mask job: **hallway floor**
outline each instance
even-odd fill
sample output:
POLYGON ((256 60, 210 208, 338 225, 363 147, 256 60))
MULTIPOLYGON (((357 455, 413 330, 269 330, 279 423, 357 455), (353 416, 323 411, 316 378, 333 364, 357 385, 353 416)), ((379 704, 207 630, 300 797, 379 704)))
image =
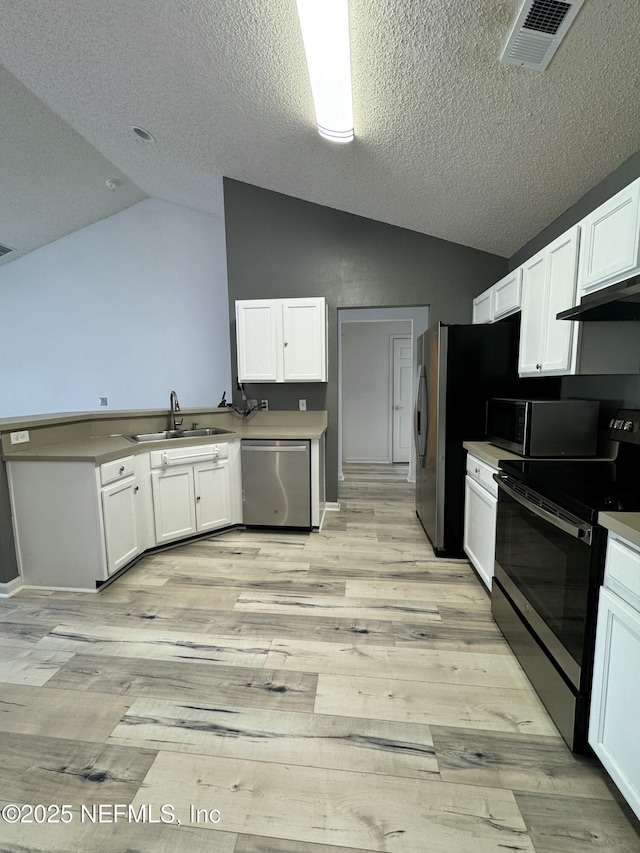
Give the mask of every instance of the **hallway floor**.
POLYGON ((0 603, 0 804, 69 805, 65 810, 8 809, 0 820, 0 853, 116 851, 248 853, 327 853, 377 851, 405 853, 501 853, 506 851, 638 853, 637 822, 617 800, 597 762, 571 755, 492 620, 489 598, 467 562, 436 560, 414 513, 413 486, 406 482, 407 466, 349 465, 340 488, 341 510, 328 513, 321 533, 234 531, 147 557, 99 595, 26 591, 0 603), (14 812, 33 822, 10 823, 14 812))

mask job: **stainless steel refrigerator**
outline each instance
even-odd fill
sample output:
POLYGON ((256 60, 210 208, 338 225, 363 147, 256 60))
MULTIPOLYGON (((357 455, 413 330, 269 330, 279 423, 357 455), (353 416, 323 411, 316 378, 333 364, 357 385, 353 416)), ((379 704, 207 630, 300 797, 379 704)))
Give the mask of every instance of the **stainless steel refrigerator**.
POLYGON ((416 452, 416 512, 438 557, 464 557, 463 545, 464 483, 466 453, 462 446, 464 441, 483 440, 485 436, 486 401, 490 397, 508 396, 559 397, 559 379, 517 379, 517 360, 519 323, 513 322, 484 325, 446 325, 439 322, 418 338, 418 373, 414 417, 414 433, 416 452))

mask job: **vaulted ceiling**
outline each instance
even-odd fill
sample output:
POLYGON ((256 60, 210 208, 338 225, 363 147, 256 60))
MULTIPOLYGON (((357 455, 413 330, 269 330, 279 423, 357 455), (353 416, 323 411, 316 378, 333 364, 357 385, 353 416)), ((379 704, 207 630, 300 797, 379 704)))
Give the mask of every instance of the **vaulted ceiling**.
POLYGON ((222 175, 297 197, 499 254, 508 257, 639 148, 640 18, 637 2, 587 0, 547 71, 538 73, 503 65, 498 60, 522 0, 350 0, 355 142, 340 147, 317 136, 294 0, 0 0, 0 241, 17 249, 5 261, 150 196, 223 216, 222 175), (145 143, 132 133, 133 124, 146 128, 156 139, 145 143), (107 178, 120 182, 115 191, 106 190, 107 178))

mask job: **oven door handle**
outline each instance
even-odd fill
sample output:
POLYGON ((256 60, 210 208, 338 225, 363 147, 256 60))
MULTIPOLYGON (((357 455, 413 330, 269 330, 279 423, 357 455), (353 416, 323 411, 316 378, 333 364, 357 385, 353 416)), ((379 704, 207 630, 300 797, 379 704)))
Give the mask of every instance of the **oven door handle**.
POLYGON ((588 525, 581 525, 576 518, 575 522, 559 510, 557 514, 533 503, 513 489, 508 483, 506 475, 497 473, 493 476, 499 488, 505 492, 513 499, 534 514, 573 537, 591 545, 592 535, 592 527, 588 525))

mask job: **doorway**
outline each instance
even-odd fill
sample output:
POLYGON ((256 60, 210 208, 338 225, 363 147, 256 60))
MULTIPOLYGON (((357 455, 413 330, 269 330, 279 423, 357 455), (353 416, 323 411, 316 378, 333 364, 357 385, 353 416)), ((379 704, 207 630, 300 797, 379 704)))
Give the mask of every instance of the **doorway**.
POLYGON ((395 462, 408 462, 408 481, 415 480, 415 463, 412 434, 412 417, 416 364, 416 339, 428 326, 428 309, 425 305, 395 308, 338 309, 338 445, 338 480, 344 481, 342 463, 391 464, 395 462))

